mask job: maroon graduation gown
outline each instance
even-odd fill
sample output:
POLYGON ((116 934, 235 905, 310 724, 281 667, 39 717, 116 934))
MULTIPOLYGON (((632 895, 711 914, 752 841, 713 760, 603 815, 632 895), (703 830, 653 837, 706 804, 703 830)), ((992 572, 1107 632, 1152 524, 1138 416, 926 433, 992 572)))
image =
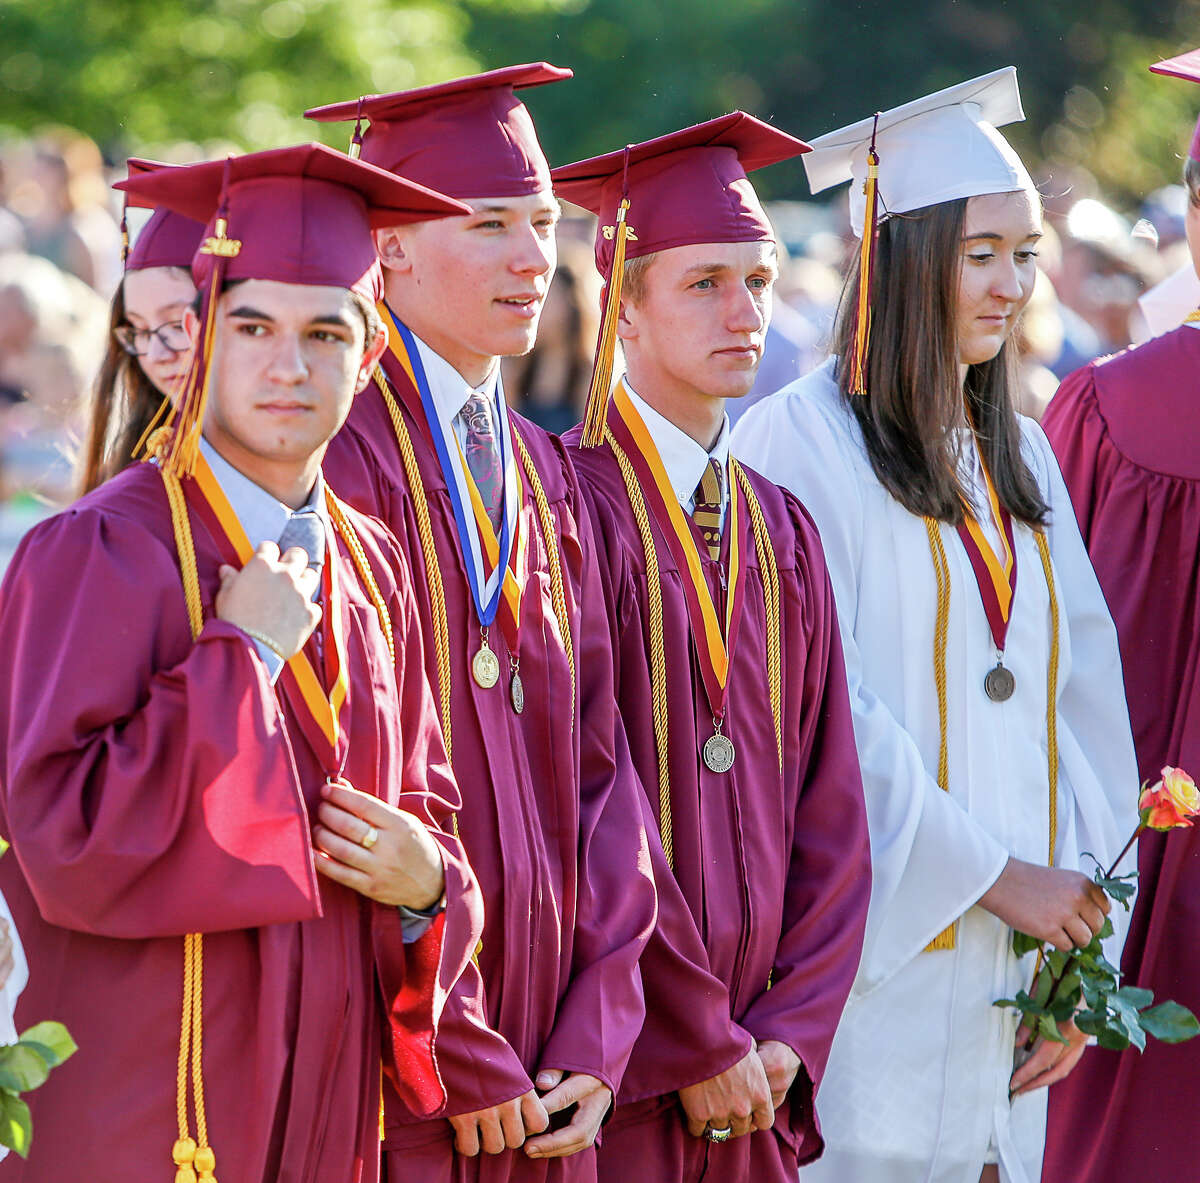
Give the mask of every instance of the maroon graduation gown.
MULTIPOLYGON (((482 690, 471 677, 470 662, 479 645, 479 630, 446 484, 421 422, 403 407, 421 473, 445 592, 452 666, 452 762, 465 801, 459 819, 461 838, 485 898, 485 924, 477 973, 463 977, 442 1018, 437 1045, 439 1069, 448 1093, 447 1114, 475 1111, 522 1095, 543 1067, 590 1073, 616 1090, 645 1012, 636 962, 653 925, 655 903, 638 788, 613 700, 611 645, 591 533, 572 468, 559 441, 515 414, 511 418, 540 475, 557 530, 578 682, 575 718, 570 718, 571 676, 552 601, 547 553, 532 498, 523 510, 528 568, 520 635, 520 671, 525 690, 525 712, 515 713, 508 694, 508 649, 498 621, 489 633, 504 672, 497 686, 482 690)), ((436 688, 438 675, 418 527, 391 420, 374 383, 357 398, 347 425, 331 444, 324 471, 337 494, 387 522, 409 559, 423 616, 428 674, 436 688)), ((594 1177, 594 1152, 557 1160, 530 1160, 519 1150, 467 1160, 453 1153, 451 1124, 416 1120, 407 1106, 388 1094, 385 1143, 391 1179, 584 1180, 594 1177)), ((390 352, 383 363, 394 386, 412 390, 403 371, 390 352)))
MULTIPOLYGON (((1167 763, 1200 774, 1200 330, 1186 325, 1123 353, 1091 364, 1065 379, 1042 421, 1059 461, 1097 575, 1117 628, 1140 777, 1153 782, 1167 763)), ((1200 1108, 1200 1075, 1195 1042, 1169 1046, 1151 1040, 1144 1054, 1090 1049, 1068 1080, 1050 1089, 1048 1140, 1043 1177, 1049 1183, 1127 1183, 1131 1179, 1178 1180, 1197 1178, 1196 1152, 1178 1119, 1200 1108)), ((1200 1014, 1200 830, 1193 828, 1163 834, 1148 832, 1139 839, 1139 891, 1121 965, 1128 983, 1151 988, 1160 1001, 1171 997, 1200 1014)))
MULTIPOLYGON (((204 932, 204 1097, 218 1177, 230 1183, 368 1183, 379 1176, 378 1105, 382 1051, 414 1105, 435 1110, 444 1098, 430 1050, 439 1010, 481 927, 479 900, 456 840, 436 830, 446 866, 448 910, 418 942, 403 946, 399 913, 316 875, 309 828, 325 772, 247 637, 212 613, 220 554, 201 518, 190 512, 206 624, 192 641, 164 487, 153 465, 137 465, 32 531, 21 544, 0 590, 0 826, 14 848, 0 863, 0 881, 28 953, 31 978, 18 1007, 18 1028, 49 1018, 65 1022, 81 1050, 29 1098, 35 1134, 30 1160, 9 1159, 5 1178, 29 1181, 171 1179, 185 933, 204 932)), ((431 828, 445 823, 457 798, 424 668, 406 658, 420 643, 415 604, 402 562, 385 530, 355 513, 353 522, 391 612, 398 658, 393 666, 373 607, 338 541, 350 694, 340 716, 351 737, 345 775, 350 782, 422 817, 431 828)))
MULTIPOLYGON (((725 732, 737 747, 730 772, 713 773, 699 756, 714 728, 689 625, 681 577, 657 523, 653 528, 661 577, 667 670, 674 874, 656 864, 660 900, 659 921, 641 963, 648 1012, 599 1156, 601 1179, 795 1180, 796 1165, 818 1157, 822 1144, 813 1099, 861 953, 871 883, 868 833, 834 602, 816 529, 795 498, 749 470, 778 563, 781 593, 783 767, 780 771, 766 669, 766 621, 761 577, 754 545, 747 545, 744 611, 732 658, 725 732), (674 1091, 731 1067, 749 1049, 751 1039, 785 1042, 803 1061, 794 1085, 772 1129, 717 1146, 692 1138, 674 1091)), ((591 505, 615 636, 618 701, 658 833, 658 766, 653 727, 644 549, 616 460, 608 445, 583 450, 577 428, 565 437, 591 505)), ((728 566, 729 528, 724 529, 721 565, 698 547, 710 592, 722 606, 721 573, 728 566)))

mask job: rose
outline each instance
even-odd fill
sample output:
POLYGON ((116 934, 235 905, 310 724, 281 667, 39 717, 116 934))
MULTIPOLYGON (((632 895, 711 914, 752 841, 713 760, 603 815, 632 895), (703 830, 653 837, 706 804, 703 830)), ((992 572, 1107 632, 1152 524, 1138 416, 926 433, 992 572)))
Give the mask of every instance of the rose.
POLYGON ((1143 826, 1162 831, 1174 828, 1192 826, 1194 817, 1200 812, 1200 791, 1191 777, 1181 769, 1169 766, 1162 768, 1160 781, 1142 791, 1139 798, 1139 813, 1143 826))

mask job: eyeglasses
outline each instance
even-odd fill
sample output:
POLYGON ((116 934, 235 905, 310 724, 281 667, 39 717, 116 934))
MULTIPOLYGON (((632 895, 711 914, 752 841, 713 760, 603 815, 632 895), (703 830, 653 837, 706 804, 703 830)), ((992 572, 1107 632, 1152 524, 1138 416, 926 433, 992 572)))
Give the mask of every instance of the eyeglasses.
POLYGON ((129 324, 118 325, 113 331, 116 341, 128 354, 137 357, 149 354, 151 336, 156 337, 163 348, 172 353, 182 352, 190 346, 190 340, 181 320, 162 324, 152 329, 138 329, 129 324))

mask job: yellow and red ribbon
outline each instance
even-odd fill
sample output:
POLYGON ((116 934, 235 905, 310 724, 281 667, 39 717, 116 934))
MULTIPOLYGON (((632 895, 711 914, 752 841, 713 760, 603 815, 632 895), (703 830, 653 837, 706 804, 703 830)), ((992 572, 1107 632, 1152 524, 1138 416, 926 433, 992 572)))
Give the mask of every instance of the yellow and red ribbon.
POLYGON ((988 470, 980 459, 992 514, 1000 530, 1003 557, 999 556, 992 547, 978 521, 968 507, 964 506, 964 520, 958 524, 957 529, 973 569, 992 636, 998 653, 1003 653, 1017 583, 1017 566, 1011 513, 1001 506, 988 470))

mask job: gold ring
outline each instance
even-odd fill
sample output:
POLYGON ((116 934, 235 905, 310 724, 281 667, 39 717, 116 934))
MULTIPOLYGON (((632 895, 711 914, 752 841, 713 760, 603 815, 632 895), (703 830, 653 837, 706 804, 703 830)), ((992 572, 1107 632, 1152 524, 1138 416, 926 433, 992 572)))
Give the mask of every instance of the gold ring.
POLYGON ((362 847, 369 850, 377 843, 379 836, 379 832, 374 826, 368 825, 367 832, 360 841, 362 847))
POLYGON ((705 1132, 705 1136, 710 1142, 717 1143, 724 1143, 731 1137, 732 1131, 731 1127, 715 1128, 709 1126, 705 1132))

